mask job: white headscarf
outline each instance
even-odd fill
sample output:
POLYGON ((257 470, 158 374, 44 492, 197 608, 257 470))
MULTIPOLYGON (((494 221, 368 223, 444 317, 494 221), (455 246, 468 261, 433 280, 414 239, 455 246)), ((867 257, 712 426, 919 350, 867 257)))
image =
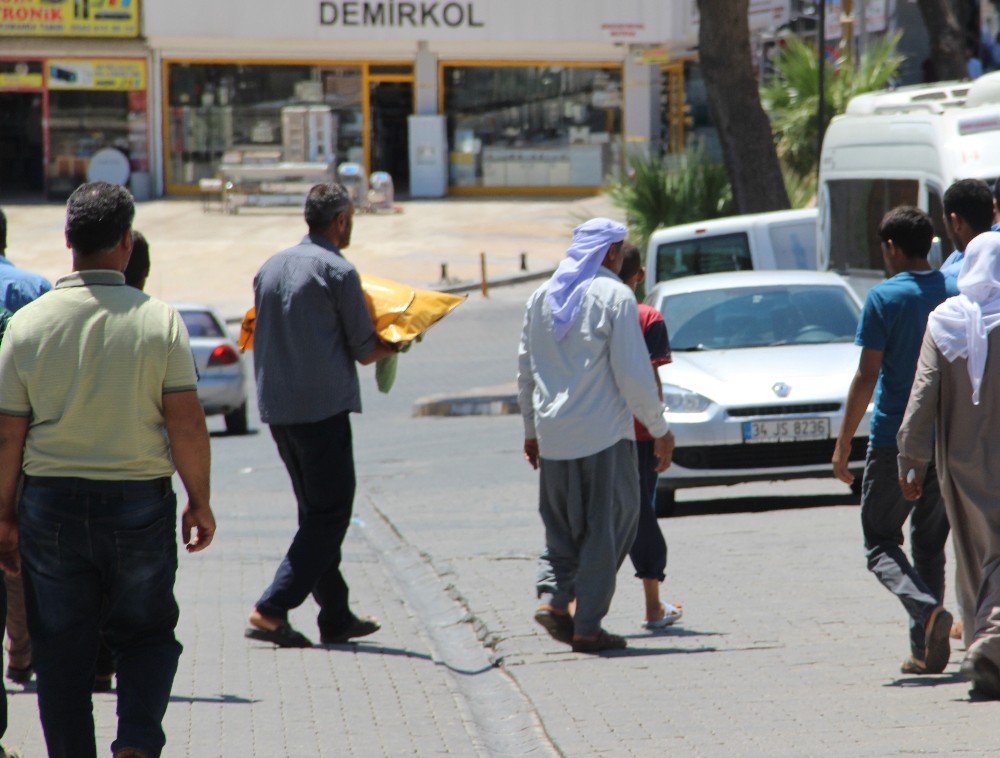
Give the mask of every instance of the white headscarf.
POLYGON ((624 240, 626 235, 626 227, 622 224, 606 218, 594 218, 574 229, 573 241, 567 252, 567 257, 563 259, 547 284, 546 298, 552 312, 554 337, 561 341, 574 325, 579 315, 583 297, 601 265, 611 245, 624 240))
POLYGON ((988 352, 988 334, 1000 324, 1000 232, 986 232, 977 236, 968 244, 957 281, 960 294, 945 301, 930 315, 928 327, 935 343, 949 363, 961 357, 968 359, 968 371, 973 389, 972 401, 975 406, 980 403, 980 390, 988 352))

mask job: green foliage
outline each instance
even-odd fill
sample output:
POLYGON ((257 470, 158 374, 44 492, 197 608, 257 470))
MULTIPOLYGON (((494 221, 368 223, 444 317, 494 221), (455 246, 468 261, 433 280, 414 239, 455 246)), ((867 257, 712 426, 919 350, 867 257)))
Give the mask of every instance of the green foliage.
MULTIPOLYGON (((775 63, 776 74, 761 87, 761 100, 770 117, 777 144, 779 157, 794 181, 801 181, 817 171, 817 114, 819 101, 818 80, 818 56, 815 49, 795 37, 788 37, 785 47, 775 63)), ((884 88, 897 73, 903 58, 895 52, 900 37, 898 33, 874 43, 853 66, 842 60, 835 62, 825 60, 825 91, 826 113, 828 119, 844 112, 850 99, 857 95, 884 88)))
POLYGON ((608 187, 608 195, 613 204, 625 212, 633 241, 644 251, 651 233, 658 228, 729 215, 733 212, 732 194, 725 166, 710 156, 702 144, 696 144, 677 157, 648 157, 638 154, 630 154, 628 177, 608 187))

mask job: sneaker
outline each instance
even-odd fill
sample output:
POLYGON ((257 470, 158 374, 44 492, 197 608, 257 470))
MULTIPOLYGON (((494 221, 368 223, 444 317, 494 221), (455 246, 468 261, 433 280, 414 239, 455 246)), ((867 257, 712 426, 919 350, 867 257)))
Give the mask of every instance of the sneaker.
POLYGON ((643 629, 652 630, 658 630, 671 626, 681 619, 683 615, 683 610, 681 606, 667 603, 661 604, 662 612, 661 618, 654 620, 644 620, 641 625, 643 629))

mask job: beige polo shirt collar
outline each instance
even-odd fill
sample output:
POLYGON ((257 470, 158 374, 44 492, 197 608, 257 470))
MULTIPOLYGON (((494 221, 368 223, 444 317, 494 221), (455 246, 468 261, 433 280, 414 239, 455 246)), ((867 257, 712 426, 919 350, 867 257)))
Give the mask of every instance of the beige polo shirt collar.
POLYGON ((125 278, 122 272, 111 270, 99 270, 78 271, 62 277, 56 282, 55 289, 85 286, 98 285, 121 286, 125 285, 125 278))

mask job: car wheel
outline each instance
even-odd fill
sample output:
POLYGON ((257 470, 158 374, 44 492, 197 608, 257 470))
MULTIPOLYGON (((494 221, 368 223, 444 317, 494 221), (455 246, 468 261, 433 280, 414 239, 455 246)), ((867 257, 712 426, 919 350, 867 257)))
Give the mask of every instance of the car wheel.
POLYGON ((227 433, 235 435, 239 435, 246 434, 248 429, 246 401, 240 407, 225 415, 225 422, 227 433))
POLYGON ((673 515, 676 501, 675 496, 675 490, 667 488, 658 488, 656 495, 656 517, 661 518, 673 515))

